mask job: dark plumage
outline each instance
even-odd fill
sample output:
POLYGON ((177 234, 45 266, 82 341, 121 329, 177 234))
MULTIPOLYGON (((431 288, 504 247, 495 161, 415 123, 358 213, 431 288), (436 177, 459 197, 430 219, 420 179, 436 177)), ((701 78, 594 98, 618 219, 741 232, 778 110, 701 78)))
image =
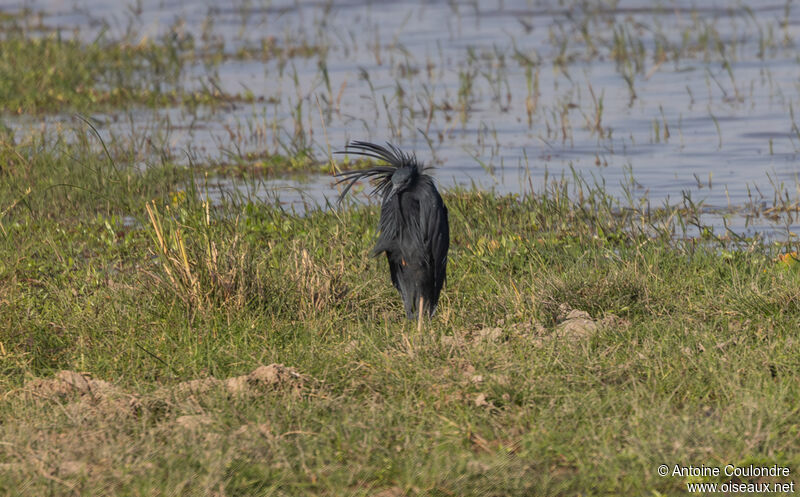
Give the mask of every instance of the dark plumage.
POLYGON ((446 278, 447 255, 449 246, 449 229, 447 209, 430 176, 424 173, 429 169, 418 163, 415 155, 404 153, 389 143, 384 147, 366 142, 356 141, 347 145, 346 150, 338 153, 347 153, 379 159, 387 164, 368 169, 344 172, 338 175, 341 179, 336 184, 348 183, 339 198, 340 203, 355 182, 369 177, 375 185, 371 195, 380 195, 382 202, 377 241, 372 253, 374 257, 385 252, 388 260, 392 282, 402 296, 407 318, 414 319, 417 315, 421 297, 424 312, 431 317, 436 309, 441 291, 446 278))

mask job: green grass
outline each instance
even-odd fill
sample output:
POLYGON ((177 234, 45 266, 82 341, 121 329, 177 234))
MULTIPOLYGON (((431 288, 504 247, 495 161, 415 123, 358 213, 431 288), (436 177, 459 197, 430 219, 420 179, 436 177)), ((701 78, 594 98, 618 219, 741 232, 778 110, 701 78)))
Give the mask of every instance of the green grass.
POLYGON ((236 198, 219 207, 206 205, 202 187, 184 192, 192 172, 170 164, 151 164, 144 174, 125 168, 124 151, 112 150, 113 163, 87 139, 71 145, 44 140, 16 145, 5 139, 0 156, 0 345, 0 493, 11 495, 154 495, 167 493, 233 495, 496 495, 684 495, 686 478, 657 476, 657 465, 776 463, 798 468, 798 399, 800 277, 789 266, 775 261, 776 247, 756 244, 740 249, 715 239, 679 241, 652 226, 671 213, 622 210, 599 190, 588 189, 574 202, 557 186, 524 199, 461 191, 446 195, 452 233, 448 280, 437 315, 420 334, 406 321, 383 260, 369 259, 379 212, 375 206, 356 206, 294 218, 269 205, 236 198), (303 376, 234 394, 218 384, 187 393, 185 380, 237 377, 270 363, 282 363, 303 376), (113 384, 112 395, 98 390, 57 394, 37 387, 61 370, 79 371, 113 384), (569 337, 560 328, 568 309, 586 310, 600 325, 595 331, 569 337))
POLYGON ((252 59, 261 60, 312 57, 326 52, 324 47, 311 46, 304 42, 280 44, 273 39, 263 39, 260 47, 244 47, 231 54, 225 53, 225 45, 197 46, 193 38, 165 36, 159 39, 144 38, 140 40, 114 39, 102 33, 91 43, 79 41, 76 34, 63 35, 59 32, 31 35, 15 16, 0 20, 4 32, 0 39, 0 112, 10 114, 33 114, 63 112, 100 112, 143 106, 149 107, 215 105, 233 102, 254 102, 265 97, 256 97, 250 89, 239 93, 225 93, 213 83, 213 72, 209 69, 208 83, 200 89, 186 89, 185 73, 190 65, 202 63, 211 68, 227 59, 252 59))
POLYGON ((3 112, 18 114, 73 111, 85 112, 110 110, 138 105, 154 107, 181 104, 206 104, 239 98, 220 94, 216 91, 186 91, 178 85, 183 65, 178 46, 149 42, 134 45, 101 39, 89 44, 62 38, 58 35, 50 35, 40 38, 31 38, 13 31, 0 41, 0 96, 3 112))

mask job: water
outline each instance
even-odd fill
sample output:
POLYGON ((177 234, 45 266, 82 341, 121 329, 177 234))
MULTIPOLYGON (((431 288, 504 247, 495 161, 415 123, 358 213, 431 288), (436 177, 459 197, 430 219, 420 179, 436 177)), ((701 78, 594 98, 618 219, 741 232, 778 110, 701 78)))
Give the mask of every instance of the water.
MULTIPOLYGON (((308 45, 324 49, 312 55, 262 61, 229 58, 212 67, 198 62, 184 72, 182 85, 197 89, 212 82, 228 93, 251 91, 264 101, 193 110, 174 108, 95 116, 102 134, 119 139, 145 133, 177 157, 189 155, 200 161, 221 160, 247 152, 282 152, 304 141, 321 161, 351 140, 392 141, 437 166, 436 178, 443 189, 473 185, 503 193, 542 188, 545 177, 578 175, 601 184, 618 197, 646 198, 653 206, 679 202, 686 195, 708 207, 708 222, 720 228, 725 211, 728 226, 739 232, 785 233, 798 230, 794 218, 747 218, 743 213, 774 206, 776 190, 796 205, 799 193, 796 164, 800 137, 794 113, 798 106, 800 9, 789 2, 609 1, 604 2, 499 0, 494 2, 274 1, 146 1, 130 4, 97 0, 30 0, 23 3, 42 15, 43 24, 90 41, 104 29, 111 37, 156 38, 166 33, 223 48, 228 56, 273 38, 280 46, 308 45)), ((336 195, 330 175, 310 175, 300 180, 273 177, 251 190, 256 197, 275 196, 297 209, 336 195)), ((18 130, 41 129, 42 122, 24 118, 12 123, 18 130)), ((57 115, 44 120, 50 128, 70 118, 57 115)), ((222 177, 215 184, 220 189, 239 187, 222 177)))

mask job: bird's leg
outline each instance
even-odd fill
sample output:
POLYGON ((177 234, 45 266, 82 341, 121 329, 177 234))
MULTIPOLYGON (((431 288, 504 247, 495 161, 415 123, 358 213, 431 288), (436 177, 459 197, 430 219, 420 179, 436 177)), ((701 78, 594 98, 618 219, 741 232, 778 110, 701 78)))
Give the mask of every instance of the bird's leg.
POLYGON ((422 331, 423 319, 423 298, 421 294, 419 298, 418 313, 418 333, 422 331))

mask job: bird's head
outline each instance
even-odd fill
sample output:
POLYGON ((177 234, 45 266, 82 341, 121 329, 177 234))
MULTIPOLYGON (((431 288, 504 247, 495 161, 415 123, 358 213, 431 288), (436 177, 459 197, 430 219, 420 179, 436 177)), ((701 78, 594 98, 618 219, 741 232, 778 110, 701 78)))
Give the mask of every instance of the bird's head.
POLYGON ((375 187, 372 194, 379 194, 384 201, 395 195, 414 188, 420 178, 425 176, 426 167, 417 162, 415 155, 404 153, 392 144, 387 143, 386 147, 363 141, 355 141, 348 144, 345 151, 336 153, 348 153, 376 159, 383 161, 386 165, 380 165, 365 169, 344 172, 336 175, 342 177, 337 183, 348 183, 339 197, 340 201, 355 183, 361 179, 372 178, 375 187))
POLYGON ((416 167, 400 167, 393 173, 391 181, 392 181, 392 189, 391 194, 401 193, 411 187, 418 177, 418 171, 416 167))

